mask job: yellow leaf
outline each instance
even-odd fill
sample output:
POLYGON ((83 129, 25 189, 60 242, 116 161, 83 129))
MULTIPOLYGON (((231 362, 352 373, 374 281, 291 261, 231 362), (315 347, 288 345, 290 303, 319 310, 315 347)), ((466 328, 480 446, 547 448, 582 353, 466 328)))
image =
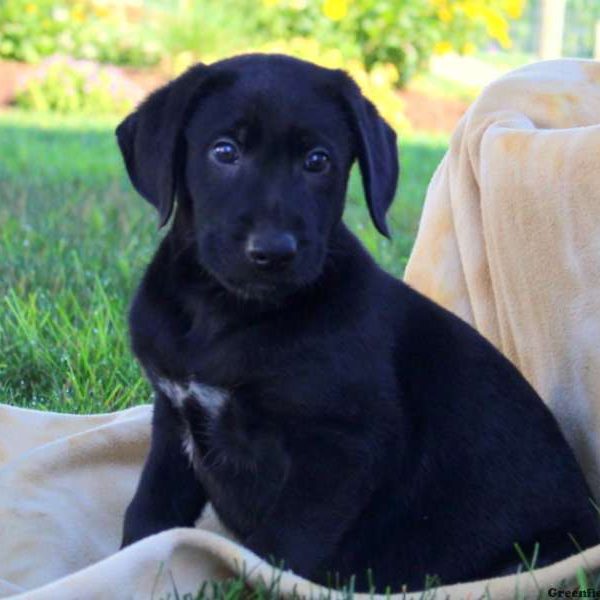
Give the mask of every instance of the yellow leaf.
POLYGON ((322 9, 325 16, 331 20, 338 21, 342 19, 347 15, 348 9, 348 0, 324 0, 322 9))
POLYGON ((486 15, 486 29, 489 35, 499 41, 499 42, 504 48, 508 48, 511 46, 511 42, 508 31, 508 22, 498 14, 492 11, 488 11, 486 15))
POLYGON ((451 10, 447 7, 445 6, 441 6, 438 10, 438 15, 441 21, 444 22, 448 22, 452 20, 452 14, 451 10))
POLYGON ((476 50, 476 46, 471 42, 467 42, 463 45, 462 49, 462 53, 466 55, 473 54, 476 50))
POLYGON ((509 18, 513 19, 517 19, 521 17, 523 12, 524 6, 524 0, 505 0, 505 9, 507 14, 509 18))
POLYGON ((440 41, 435 44, 433 50, 435 54, 446 54, 452 51, 453 47, 451 43, 446 41, 440 41))

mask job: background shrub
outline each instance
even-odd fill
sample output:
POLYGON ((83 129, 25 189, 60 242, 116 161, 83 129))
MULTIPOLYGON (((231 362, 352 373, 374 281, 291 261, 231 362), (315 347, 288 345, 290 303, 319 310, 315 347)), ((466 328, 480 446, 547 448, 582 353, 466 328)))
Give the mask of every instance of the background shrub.
POLYGON ((260 32, 257 17, 261 9, 260 0, 179 0, 175 3, 171 0, 161 0, 154 5, 159 12, 160 27, 158 33, 161 45, 165 50, 163 60, 170 64, 173 58, 182 55, 191 55, 197 60, 204 60, 206 56, 218 54, 224 56, 246 51, 248 47, 265 39, 264 32, 260 32))
POLYGON ((155 0, 140 5, 114 0, 3 0, 0 4, 0 57, 33 62, 56 53, 121 65, 143 66, 156 64, 162 59, 169 68, 181 54, 203 60, 208 54, 230 54, 277 40, 313 38, 323 49, 335 49, 347 60, 360 61, 368 71, 379 69, 381 65, 393 65, 398 73, 397 84, 402 85, 417 71, 425 66, 432 53, 453 50, 467 52, 490 38, 505 47, 510 46, 509 20, 521 14, 524 0, 155 0))
POLYGON ((0 4, 0 58, 31 62, 37 62, 43 58, 55 54, 68 54, 74 57, 124 65, 146 66, 156 64, 164 51, 157 30, 157 21, 153 18, 136 21, 136 15, 124 5, 102 3, 89 0, 2 0, 0 4))
POLYGON ((327 47, 338 48, 346 57, 361 60, 368 71, 383 63, 395 65, 399 76, 398 83, 402 85, 424 65, 433 53, 449 51, 469 52, 479 44, 491 38, 504 47, 510 47, 509 19, 516 18, 522 13, 524 0, 262 0, 263 5, 257 16, 259 30, 277 38, 301 37, 311 36, 327 47))
POLYGON ((45 60, 23 83, 15 98, 15 104, 21 108, 32 110, 65 114, 74 113, 83 113, 99 115, 106 114, 123 114, 131 110, 144 95, 143 91, 123 75, 118 68, 101 66, 91 61, 84 61, 57 56, 45 60))

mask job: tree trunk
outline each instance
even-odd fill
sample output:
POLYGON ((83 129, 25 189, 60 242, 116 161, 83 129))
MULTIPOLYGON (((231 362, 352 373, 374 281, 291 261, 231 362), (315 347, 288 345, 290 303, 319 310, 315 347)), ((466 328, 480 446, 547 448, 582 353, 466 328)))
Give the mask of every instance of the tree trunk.
POLYGON ((541 0, 542 18, 539 48, 539 57, 544 60, 549 59, 560 58, 562 54, 563 35, 565 14, 566 0, 541 0))

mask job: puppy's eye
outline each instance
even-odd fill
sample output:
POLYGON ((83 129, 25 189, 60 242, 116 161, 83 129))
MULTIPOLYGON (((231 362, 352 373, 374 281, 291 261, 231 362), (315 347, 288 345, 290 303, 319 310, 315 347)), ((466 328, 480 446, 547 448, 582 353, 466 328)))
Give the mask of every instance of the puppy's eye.
POLYGON ((325 151, 321 150, 316 150, 310 152, 306 157, 304 163, 304 170, 315 173, 323 172, 329 168, 330 162, 330 157, 325 151))
POLYGON ((222 140, 215 143, 212 147, 210 152, 213 158, 218 162, 225 164, 234 164, 239 158, 239 151, 235 144, 231 142, 222 140))

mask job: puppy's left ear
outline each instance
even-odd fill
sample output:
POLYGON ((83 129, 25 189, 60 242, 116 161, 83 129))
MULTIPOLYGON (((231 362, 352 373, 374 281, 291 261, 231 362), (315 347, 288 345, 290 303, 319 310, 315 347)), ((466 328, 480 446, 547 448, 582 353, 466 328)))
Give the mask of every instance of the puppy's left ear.
POLYGON ((355 139, 355 156, 358 160, 366 199, 371 217, 376 227, 381 234, 389 238, 390 234, 386 221, 386 213, 394 198, 399 175, 398 154, 396 133, 386 121, 381 117, 373 104, 363 96, 357 85, 346 76, 346 91, 343 96, 350 115, 351 123, 355 139))
POLYGON ((132 113, 122 121, 116 130, 117 139, 130 180, 138 193, 157 209, 159 216, 159 227, 165 225, 169 219, 173 209, 178 177, 184 161, 181 139, 184 126, 200 100, 208 85, 208 78, 209 67, 200 64, 193 67, 172 82, 154 92, 132 113))

